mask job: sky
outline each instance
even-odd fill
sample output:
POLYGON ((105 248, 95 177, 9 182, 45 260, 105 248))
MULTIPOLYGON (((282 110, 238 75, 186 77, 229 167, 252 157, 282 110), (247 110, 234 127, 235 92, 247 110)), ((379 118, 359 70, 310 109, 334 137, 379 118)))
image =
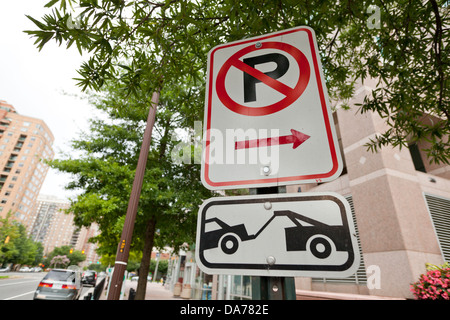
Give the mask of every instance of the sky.
MULTIPOLYGON (((98 112, 83 99, 81 91, 76 85, 77 70, 86 57, 79 54, 75 47, 67 50, 63 43, 60 48, 55 41, 48 42, 40 53, 34 44, 34 40, 22 31, 27 30, 34 30, 38 28, 24 15, 29 15, 40 20, 43 15, 51 11, 43 6, 50 0, 19 0, 9 1, 1 0, 0 5, 0 99, 14 106, 18 113, 43 120, 51 130, 54 136, 53 149, 55 153, 55 158, 62 158, 62 152, 71 152, 70 141, 77 138, 80 132, 88 128, 88 119, 95 117, 98 112)), ((75 196, 76 192, 65 190, 64 186, 70 181, 70 176, 50 168, 41 190, 40 194, 51 195, 63 199, 75 196)))

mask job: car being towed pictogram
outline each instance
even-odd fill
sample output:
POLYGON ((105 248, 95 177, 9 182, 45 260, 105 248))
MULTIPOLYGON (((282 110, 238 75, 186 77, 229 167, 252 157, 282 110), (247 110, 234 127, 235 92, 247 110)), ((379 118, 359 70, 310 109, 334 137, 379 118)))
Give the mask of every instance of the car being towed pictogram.
POLYGON ((244 224, 240 224, 231 226, 217 218, 212 218, 205 221, 205 224, 216 222, 221 228, 204 233, 202 240, 202 250, 206 250, 220 247, 225 254, 233 254, 238 250, 240 241, 248 241, 256 239, 261 233, 276 217, 285 216, 289 218, 296 226, 285 228, 286 246, 286 251, 310 251, 316 258, 324 259, 330 256, 334 249, 337 251, 346 251, 351 250, 352 246, 349 232, 343 225, 329 225, 311 218, 302 215, 289 210, 274 211, 273 216, 263 225, 259 231, 252 235, 249 235, 244 224))

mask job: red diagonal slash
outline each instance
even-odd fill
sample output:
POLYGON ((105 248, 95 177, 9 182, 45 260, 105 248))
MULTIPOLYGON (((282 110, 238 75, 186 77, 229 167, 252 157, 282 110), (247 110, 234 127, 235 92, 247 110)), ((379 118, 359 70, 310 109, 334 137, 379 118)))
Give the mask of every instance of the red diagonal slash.
POLYGON ((280 145, 293 143, 293 149, 295 149, 305 141, 310 138, 310 136, 298 131, 291 129, 291 135, 269 138, 241 141, 237 141, 235 144, 235 150, 241 149, 261 147, 276 145, 280 145))
POLYGON ((285 95, 285 96, 289 96, 293 94, 293 89, 279 81, 270 77, 262 72, 246 64, 238 59, 232 60, 232 65, 246 73, 261 81, 272 88, 285 95))

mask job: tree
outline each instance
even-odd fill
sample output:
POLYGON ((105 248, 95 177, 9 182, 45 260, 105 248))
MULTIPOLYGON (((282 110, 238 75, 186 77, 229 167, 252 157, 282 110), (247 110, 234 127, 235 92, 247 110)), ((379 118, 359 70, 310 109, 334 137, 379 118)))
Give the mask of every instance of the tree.
POLYGON ((98 263, 94 263, 96 264, 91 264, 88 266, 84 268, 87 270, 93 270, 99 273, 100 272, 104 272, 106 268, 107 267, 103 265, 98 263))
POLYGON ((374 150, 385 145, 403 146, 412 141, 429 141, 431 146, 426 150, 430 160, 448 163, 449 155, 449 42, 449 2, 442 0, 416 1, 404 0, 393 2, 374 0, 369 3, 362 1, 284 1, 244 0, 201 1, 171 0, 157 2, 139 1, 124 1, 52 0, 45 6, 52 9, 52 13, 44 16, 42 21, 29 17, 39 29, 26 32, 35 38, 39 50, 51 39, 70 48, 74 43, 80 52, 90 52, 89 58, 79 69, 78 84, 84 89, 100 89, 109 79, 122 84, 124 92, 131 95, 141 92, 150 93, 154 90, 178 87, 179 79, 187 79, 190 87, 203 86, 207 53, 214 45, 302 25, 312 26, 316 33, 329 92, 333 101, 346 101, 352 96, 356 82, 371 78, 378 79, 378 87, 367 95, 361 107, 361 112, 374 111, 385 119, 390 128, 367 145, 374 150), (430 123, 422 121, 424 113, 437 117, 430 123))
POLYGON ((17 249, 17 253, 14 258, 16 263, 29 265, 33 263, 35 259, 37 251, 37 247, 33 241, 27 236, 26 227, 19 223, 18 227, 19 237, 15 241, 15 245, 17 249))
POLYGON ((12 212, 10 211, 5 218, 0 218, 0 264, 8 263, 32 265, 36 265, 41 262, 43 249, 42 244, 35 242, 27 235, 26 228, 21 224, 16 221, 12 220, 12 212))
POLYGON ((74 250, 69 246, 65 245, 60 247, 55 247, 52 252, 50 252, 44 262, 44 266, 45 265, 50 267, 54 265, 55 261, 60 262, 60 264, 64 264, 61 261, 62 257, 64 257, 69 261, 63 265, 67 266, 72 265, 78 266, 81 262, 85 261, 86 257, 82 252, 78 250, 74 250), (53 262, 54 257, 60 257, 53 262))
POLYGON ((53 257, 50 262, 50 266, 53 266, 53 268, 63 267, 64 268, 68 266, 70 262, 70 260, 64 255, 57 255, 53 257))
POLYGON ((5 218, 0 218, 0 263, 4 264, 7 263, 16 263, 15 258, 19 253, 18 249, 15 245, 15 240, 20 236, 18 230, 17 225, 10 221, 12 213, 10 210, 5 218))
POLYGON ((156 260, 152 259, 151 262, 150 270, 153 275, 153 281, 157 281, 162 278, 167 274, 168 268, 168 264, 169 266, 168 260, 159 260, 159 262, 156 260), (156 267, 157 265, 158 267, 158 269, 156 271, 156 267), (155 273, 157 271, 156 275, 155 273))
POLYGON ((43 260, 44 252, 44 248, 41 242, 35 242, 36 248, 36 253, 34 257, 34 262, 31 264, 35 266, 36 266, 40 265, 43 260))
MULTIPOLYGON (((105 87, 101 95, 91 97, 92 104, 108 113, 110 120, 92 120, 89 132, 83 133, 81 139, 72 141, 72 146, 79 154, 76 159, 69 157, 49 162, 53 168, 73 174, 74 178, 67 188, 83 190, 68 210, 74 213, 74 223, 79 226, 87 226, 94 222, 98 223, 101 233, 91 241, 99 242, 98 252, 103 256, 112 257, 115 253, 122 229, 140 146, 140 141, 144 127, 145 114, 142 110, 141 102, 131 97, 127 97, 127 113, 115 107, 116 103, 124 99, 120 90, 112 84, 105 87)), ((170 91, 161 96, 160 111, 155 127, 155 133, 147 164, 133 235, 132 252, 141 251, 141 259, 139 271, 146 276, 139 279, 136 298, 145 296, 146 278, 150 265, 150 257, 153 246, 161 247, 169 245, 177 249, 185 243, 195 242, 196 218, 196 209, 204 199, 210 197, 211 193, 202 186, 199 179, 199 166, 193 164, 188 166, 173 163, 170 153, 173 144, 178 142, 171 140, 173 130, 187 120, 171 111, 181 98, 170 91)))

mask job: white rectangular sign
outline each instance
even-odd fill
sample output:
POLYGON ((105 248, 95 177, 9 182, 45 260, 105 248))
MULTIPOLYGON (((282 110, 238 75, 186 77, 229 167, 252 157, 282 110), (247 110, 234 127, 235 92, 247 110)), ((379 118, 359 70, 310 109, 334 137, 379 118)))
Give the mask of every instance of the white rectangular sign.
POLYGON ((334 193, 298 193, 296 194, 282 194, 212 198, 204 202, 198 213, 196 249, 196 261, 203 272, 210 274, 233 274, 263 276, 346 277, 355 273, 359 265, 360 255, 349 204, 341 195, 334 193))
POLYGON ((342 162, 323 74, 314 31, 308 27, 295 28, 229 43, 215 47, 209 52, 205 109, 204 155, 202 161, 202 183, 209 189, 251 188, 304 183, 331 181, 338 177, 342 170, 342 162))

